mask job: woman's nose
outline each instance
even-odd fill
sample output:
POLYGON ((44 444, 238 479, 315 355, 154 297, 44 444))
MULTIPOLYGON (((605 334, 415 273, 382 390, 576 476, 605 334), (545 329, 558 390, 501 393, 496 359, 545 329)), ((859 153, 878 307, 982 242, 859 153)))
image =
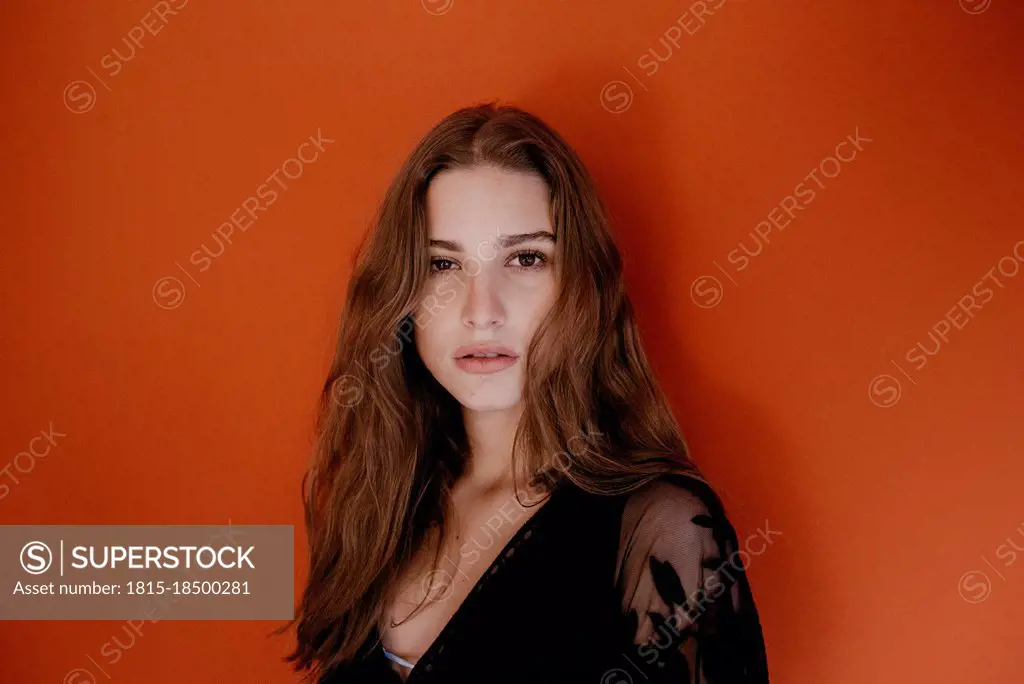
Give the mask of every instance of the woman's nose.
POLYGON ((478 273, 468 278, 466 295, 463 305, 463 323, 466 327, 484 329, 494 327, 499 327, 504 324, 505 314, 498 292, 498 285, 485 269, 481 269, 478 273))

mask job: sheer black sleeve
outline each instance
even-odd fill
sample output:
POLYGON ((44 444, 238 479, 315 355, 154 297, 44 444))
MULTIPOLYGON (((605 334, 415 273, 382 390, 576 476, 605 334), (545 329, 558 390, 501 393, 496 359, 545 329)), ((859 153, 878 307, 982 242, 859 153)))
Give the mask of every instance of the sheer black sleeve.
POLYGON ((709 488, 685 479, 667 475, 628 495, 623 513, 616 583, 632 644, 627 644, 633 665, 653 682, 672 682, 678 684, 763 684, 768 681, 767 661, 760 623, 747 578, 735 532, 719 500, 709 488))

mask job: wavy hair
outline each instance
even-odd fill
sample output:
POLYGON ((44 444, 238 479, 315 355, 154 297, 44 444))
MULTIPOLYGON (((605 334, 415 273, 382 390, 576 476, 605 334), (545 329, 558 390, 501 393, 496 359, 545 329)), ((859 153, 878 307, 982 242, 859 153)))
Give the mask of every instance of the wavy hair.
POLYGON ((371 229, 359 248, 341 317, 333 360, 321 396, 312 461, 303 479, 304 516, 308 535, 309 575, 295 618, 281 630, 296 625, 296 648, 285 658, 298 671, 322 672, 359 657, 403 571, 409 568, 418 549, 444 535, 451 510, 451 491, 467 460, 468 444, 459 403, 433 378, 419 357, 413 340, 423 317, 416 309, 429 267, 426 197, 430 181, 444 170, 489 165, 512 171, 538 174, 547 182, 559 275, 557 299, 526 349, 522 415, 513 439, 512 458, 514 480, 549 491, 568 481, 592 493, 615 495, 628 492, 663 474, 682 474, 707 485, 688 455, 687 445, 644 353, 631 302, 625 292, 620 254, 613 240, 606 211, 592 179, 571 147, 537 116, 511 106, 489 103, 459 109, 436 124, 418 143, 388 187, 371 229))

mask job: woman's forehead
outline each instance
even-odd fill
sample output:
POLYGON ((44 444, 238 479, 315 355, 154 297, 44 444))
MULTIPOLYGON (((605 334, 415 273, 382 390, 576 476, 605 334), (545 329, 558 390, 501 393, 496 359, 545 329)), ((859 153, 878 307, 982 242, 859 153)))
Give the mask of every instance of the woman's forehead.
POLYGON ((549 194, 548 186, 540 175, 487 167, 476 167, 468 169, 456 169, 443 172, 434 178, 427 192, 428 231, 431 238, 456 242, 478 241, 486 237, 495 240, 498 235, 525 234, 551 232, 549 194))

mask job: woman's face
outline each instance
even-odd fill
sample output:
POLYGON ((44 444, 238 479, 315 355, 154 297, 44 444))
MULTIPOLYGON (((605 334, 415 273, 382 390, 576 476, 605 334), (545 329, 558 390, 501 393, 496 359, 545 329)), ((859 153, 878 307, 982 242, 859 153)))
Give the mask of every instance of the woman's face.
POLYGON ((522 397, 524 357, 535 330, 551 308, 556 295, 554 233, 550 221, 549 187, 539 175, 502 170, 487 166, 441 171, 431 182, 427 194, 430 273, 422 289, 415 313, 415 337, 418 354, 433 375, 466 409, 481 411, 501 410, 516 406, 522 397), (492 358, 469 358, 472 352, 488 353, 492 358))

